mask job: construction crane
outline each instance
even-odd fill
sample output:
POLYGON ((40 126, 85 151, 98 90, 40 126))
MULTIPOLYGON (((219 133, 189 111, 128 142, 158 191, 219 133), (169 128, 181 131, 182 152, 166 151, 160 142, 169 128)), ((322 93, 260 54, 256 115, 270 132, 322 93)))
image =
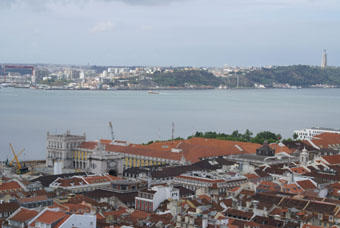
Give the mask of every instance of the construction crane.
POLYGON ((12 144, 9 144, 12 152, 14 156, 14 160, 16 161, 17 167, 16 173, 19 174, 23 174, 28 172, 28 168, 26 167, 22 167, 19 161, 18 157, 15 152, 13 147, 12 144))
MULTIPOLYGON (((17 154, 17 158, 19 158, 19 156, 23 153, 25 149, 23 149, 17 154)), ((12 166, 12 163, 16 160, 15 157, 9 162, 9 166, 12 166)))
POLYGON ((114 141, 114 133, 112 123, 113 122, 109 121, 109 126, 110 128, 112 141, 114 141))

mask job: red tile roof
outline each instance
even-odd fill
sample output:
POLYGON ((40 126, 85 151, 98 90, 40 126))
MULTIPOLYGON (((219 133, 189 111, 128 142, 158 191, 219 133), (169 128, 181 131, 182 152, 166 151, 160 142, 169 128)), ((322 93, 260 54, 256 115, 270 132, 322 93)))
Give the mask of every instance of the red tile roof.
POLYGON ((283 186, 283 190, 286 192, 293 193, 293 194, 297 194, 301 192, 303 192, 303 188, 302 190, 297 184, 293 183, 294 184, 287 184, 283 186))
POLYGON ((126 208, 121 207, 120 209, 119 207, 119 209, 115 211, 103 212, 103 214, 105 217, 110 216, 120 216, 125 213, 127 213, 126 208))
POLYGON ((271 143, 269 146, 273 149, 275 149, 275 153, 287 152, 285 153, 290 154, 296 151, 294 150, 296 149, 291 148, 291 150, 289 147, 285 146, 281 146, 275 143, 271 143))
POLYGON ((17 190, 23 190, 20 185, 16 182, 15 181, 11 181, 11 182, 2 183, 0 186, 0 191, 4 191, 17 190))
MULTIPOLYGON (((332 133, 322 133, 322 134, 315 136, 311 141, 312 143, 320 148, 326 148, 333 147, 333 145, 335 145, 339 147, 340 143, 340 134, 332 133)), ((310 145, 312 144, 308 141, 303 141, 303 142, 308 144, 310 145)))
POLYGON ((105 222, 106 218, 100 213, 97 213, 96 216, 97 221, 100 220, 104 220, 105 222))
POLYGON ((321 226, 309 225, 310 224, 305 224, 301 227, 304 228, 323 228, 321 226))
POLYGON ((20 207, 18 203, 16 202, 9 202, 7 203, 0 203, 0 213, 9 212, 10 212, 11 215, 14 211, 15 211, 20 207))
POLYGON ((93 142, 89 141, 90 142, 84 142, 80 144, 79 148, 83 149, 87 149, 92 150, 96 147, 98 143, 97 142, 93 142))
POLYGON ((340 164, 340 156, 339 154, 337 155, 332 155, 322 156, 322 159, 327 162, 327 163, 331 165, 335 165, 340 164))
POLYGON ((32 202, 41 201, 48 200, 48 197, 45 195, 39 195, 39 196, 24 198, 19 198, 18 201, 19 203, 23 203, 32 202))
POLYGON ((90 184, 102 182, 109 182, 115 180, 122 180, 121 178, 109 175, 102 176, 98 175, 99 176, 90 176, 84 177, 85 181, 89 183, 90 184))
POLYGON ((101 138, 100 143, 104 144, 108 144, 112 143, 112 140, 102 139, 101 138))
POLYGON ((260 177, 255 174, 249 174, 251 173, 248 174, 244 174, 245 177, 249 180, 253 179, 257 179, 260 177))
POLYGON ((56 225, 54 228, 59 228, 65 221, 69 219, 70 216, 71 218, 71 215, 65 215, 65 217, 60 220, 56 225))
POLYGON ((53 211, 47 210, 41 214, 35 221, 35 222, 39 222, 47 224, 51 224, 58 221, 62 219, 66 216, 66 213, 59 211, 53 211))
MULTIPOLYGON (((231 141, 225 140, 212 139, 198 138, 194 137, 186 140, 180 140, 164 142, 158 142, 147 145, 131 144, 125 146, 121 145, 105 144, 106 150, 109 151, 122 153, 127 154, 131 154, 174 160, 180 161, 184 157, 188 161, 194 162, 198 162, 200 158, 207 157, 214 157, 226 155, 237 154, 252 154, 256 153, 257 148, 261 147, 260 144, 244 142, 231 141), (172 148, 178 151, 176 152, 172 152, 172 148)), ((97 146, 97 142, 85 142, 80 145, 80 148, 92 150, 97 146)))
POLYGON ((20 211, 18 212, 12 217, 9 219, 14 221, 23 223, 33 218, 37 215, 38 215, 38 211, 32 210, 33 209, 19 208, 20 211))
POLYGON ((310 172, 303 167, 294 167, 289 169, 291 170, 291 171, 295 173, 302 174, 304 174, 310 172))
POLYGON ((145 219, 150 216, 150 213, 143 211, 139 210, 135 210, 132 214, 131 212, 131 217, 138 219, 145 219))
POLYGON ((302 189, 307 190, 311 189, 315 189, 317 188, 313 182, 309 180, 305 180, 301 181, 296 181, 296 182, 302 189))
POLYGON ((61 205, 62 207, 66 209, 67 212, 76 213, 90 213, 91 209, 91 207, 80 203, 65 203, 61 205))
POLYGON ((280 191, 281 187, 277 184, 269 181, 262 181, 257 187, 256 189, 258 190, 260 189, 266 191, 280 191))
POLYGON ((60 184, 58 186, 64 187, 75 186, 86 185, 87 183, 80 177, 73 177, 71 178, 64 178, 66 179, 60 178, 55 181, 55 182, 60 184))

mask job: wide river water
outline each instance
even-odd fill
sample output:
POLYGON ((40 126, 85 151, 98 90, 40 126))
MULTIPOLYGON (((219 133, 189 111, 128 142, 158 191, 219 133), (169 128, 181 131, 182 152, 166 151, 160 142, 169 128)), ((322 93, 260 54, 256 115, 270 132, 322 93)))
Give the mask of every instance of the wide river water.
POLYGON ((172 121, 175 125, 175 137, 186 137, 198 131, 213 131, 229 133, 236 129, 243 132, 248 128, 255 133, 265 130, 269 130, 281 134, 285 137, 291 137, 294 130, 314 126, 340 128, 340 89, 275 89, 223 90, 202 90, 160 91, 160 94, 149 94, 145 91, 51 91, 26 89, 2 88, 0 92, 0 160, 13 157, 10 151, 9 143, 12 143, 18 153, 24 147, 25 151, 21 159, 45 159, 46 132, 61 134, 68 130, 75 134, 82 134, 86 132, 88 141, 111 137, 108 122, 112 121, 116 139, 125 140, 135 143, 147 142, 151 140, 162 140, 171 138, 172 121))

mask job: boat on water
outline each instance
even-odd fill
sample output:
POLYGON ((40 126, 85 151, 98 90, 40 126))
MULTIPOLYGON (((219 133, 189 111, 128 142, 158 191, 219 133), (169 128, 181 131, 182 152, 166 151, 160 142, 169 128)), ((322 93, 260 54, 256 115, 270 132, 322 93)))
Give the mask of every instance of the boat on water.
POLYGON ((159 92, 150 90, 149 89, 148 94, 159 94, 159 92))
POLYGON ((26 89, 30 88, 30 85, 24 84, 17 84, 19 85, 15 85, 14 88, 21 88, 26 89))

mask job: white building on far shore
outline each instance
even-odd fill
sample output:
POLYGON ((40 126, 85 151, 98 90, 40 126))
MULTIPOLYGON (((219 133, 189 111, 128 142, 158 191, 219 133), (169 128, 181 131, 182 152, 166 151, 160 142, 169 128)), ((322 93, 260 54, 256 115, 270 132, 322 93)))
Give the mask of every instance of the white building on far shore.
POLYGON ((310 140, 317 135, 324 133, 333 133, 340 134, 340 129, 326 128, 313 127, 313 128, 304 129, 300 130, 295 130, 294 133, 298 135, 298 138, 296 139, 303 140, 310 140))

